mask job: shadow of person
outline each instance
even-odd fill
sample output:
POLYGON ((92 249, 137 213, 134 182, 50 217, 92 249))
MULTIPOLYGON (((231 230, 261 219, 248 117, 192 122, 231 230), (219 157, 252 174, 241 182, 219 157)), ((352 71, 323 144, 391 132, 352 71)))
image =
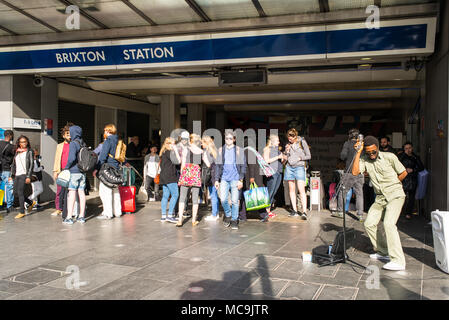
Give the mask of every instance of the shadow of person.
POLYGON ((259 277, 255 272, 251 272, 236 270, 225 272, 222 280, 217 280, 207 279, 190 283, 186 291, 180 297, 181 300, 210 300, 214 299, 231 300, 251 300, 255 298, 272 299, 273 297, 273 291, 270 278, 269 277, 269 269, 265 257, 260 254, 256 256, 257 262, 256 269, 263 270, 265 271, 263 275, 259 277), (261 292, 252 293, 252 285, 258 277, 260 281, 260 288, 261 292))
POLYGON ((405 288, 397 281, 392 279, 388 279, 382 278, 381 281, 382 286, 386 288, 387 290, 388 296, 389 296, 391 300, 430 300, 426 297, 420 294, 405 288))

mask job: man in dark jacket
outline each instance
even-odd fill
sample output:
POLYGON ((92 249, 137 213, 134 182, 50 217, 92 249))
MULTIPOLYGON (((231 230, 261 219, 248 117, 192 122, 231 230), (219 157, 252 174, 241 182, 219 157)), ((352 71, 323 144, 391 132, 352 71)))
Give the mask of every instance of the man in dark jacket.
POLYGON ((388 152, 395 153, 395 151, 393 147, 391 145, 390 138, 386 136, 385 136, 380 139, 380 151, 384 152, 388 152))
MULTIPOLYGON (((71 140, 69 147, 69 153, 67 163, 64 169, 69 170, 71 174, 68 190, 69 190, 67 202, 67 212, 73 212, 77 192, 79 197, 80 213, 77 221, 81 223, 85 223, 85 213, 86 199, 85 195, 86 177, 84 173, 82 173, 78 167, 78 157, 81 147, 84 143, 82 139, 82 129, 78 126, 74 125, 69 128, 71 140)), ((63 224, 73 224, 71 217, 64 217, 63 224)))
POLYGON ((14 140, 13 130, 6 130, 4 133, 5 138, 0 143, 0 148, 1 170, 1 177, 0 181, 3 181, 5 185, 6 207, 7 214, 11 212, 14 201, 13 182, 8 180, 11 176, 11 165, 12 165, 15 153, 15 148, 13 144, 10 143, 14 140))
POLYGON ((356 196, 356 205, 357 213, 359 221, 363 221, 364 217, 364 200, 363 193, 364 177, 362 173, 356 176, 352 175, 353 160, 356 152, 354 146, 357 141, 359 133, 359 129, 351 129, 349 132, 349 139, 345 142, 340 155, 341 160, 345 161, 345 172, 342 177, 340 182, 341 184, 339 192, 338 197, 337 211, 332 214, 332 216, 343 218, 343 198, 346 198, 348 192, 352 188, 356 196), (345 194, 343 194, 343 185, 345 188, 345 194))
POLYGON ((239 198, 239 191, 243 186, 243 182, 246 171, 246 164, 244 152, 241 148, 235 145, 235 133, 231 130, 227 130, 225 134, 225 145, 220 148, 218 152, 216 166, 214 174, 214 184, 219 192, 220 199, 225 213, 224 224, 227 227, 231 226, 232 230, 238 230, 239 198), (231 192, 232 208, 229 206, 228 199, 229 189, 231 192))
POLYGON ((413 153, 413 146, 411 142, 406 142, 403 147, 403 151, 398 157, 399 159, 406 169, 408 174, 406 178, 402 181, 403 187, 406 197, 404 208, 405 216, 407 219, 411 219, 414 207, 415 201, 415 195, 417 187, 418 181, 418 172, 419 172, 425 169, 421 161, 417 155, 413 153))

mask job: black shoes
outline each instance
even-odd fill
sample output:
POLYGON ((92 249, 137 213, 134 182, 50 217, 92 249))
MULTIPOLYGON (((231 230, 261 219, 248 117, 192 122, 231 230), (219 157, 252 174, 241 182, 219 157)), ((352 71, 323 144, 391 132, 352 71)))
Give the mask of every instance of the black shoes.
POLYGON ((302 220, 307 220, 308 218, 307 214, 304 212, 302 212, 301 215, 302 220))
POLYGON ((229 227, 231 223, 231 217, 224 217, 223 223, 225 227, 229 227))
POLYGON ((231 229, 233 230, 237 230, 239 229, 238 225, 238 221, 236 220, 232 220, 230 223, 231 229))
POLYGON ((299 217, 301 216, 297 211, 293 211, 293 209, 288 216, 291 217, 296 217, 294 218, 299 217))

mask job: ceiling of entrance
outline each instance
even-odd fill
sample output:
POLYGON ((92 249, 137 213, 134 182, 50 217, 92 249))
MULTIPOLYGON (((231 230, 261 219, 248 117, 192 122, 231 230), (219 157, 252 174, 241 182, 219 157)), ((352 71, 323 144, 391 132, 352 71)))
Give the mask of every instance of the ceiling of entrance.
POLYGON ((275 16, 310 13, 331 12, 350 9, 363 8, 373 4, 384 7, 438 2, 436 0, 294 0, 0 0, 0 36, 71 32, 66 27, 67 14, 65 9, 72 4, 79 7, 81 19, 80 24, 80 30, 95 30, 145 26, 151 26, 186 23, 217 21, 246 18, 263 18, 275 16))

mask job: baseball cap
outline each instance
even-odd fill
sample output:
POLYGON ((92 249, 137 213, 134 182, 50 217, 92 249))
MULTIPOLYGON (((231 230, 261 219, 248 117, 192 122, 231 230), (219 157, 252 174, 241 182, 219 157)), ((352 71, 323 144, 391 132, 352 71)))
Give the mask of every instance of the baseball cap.
POLYGON ((183 131, 181 134, 181 139, 189 139, 189 133, 187 131, 183 131))

